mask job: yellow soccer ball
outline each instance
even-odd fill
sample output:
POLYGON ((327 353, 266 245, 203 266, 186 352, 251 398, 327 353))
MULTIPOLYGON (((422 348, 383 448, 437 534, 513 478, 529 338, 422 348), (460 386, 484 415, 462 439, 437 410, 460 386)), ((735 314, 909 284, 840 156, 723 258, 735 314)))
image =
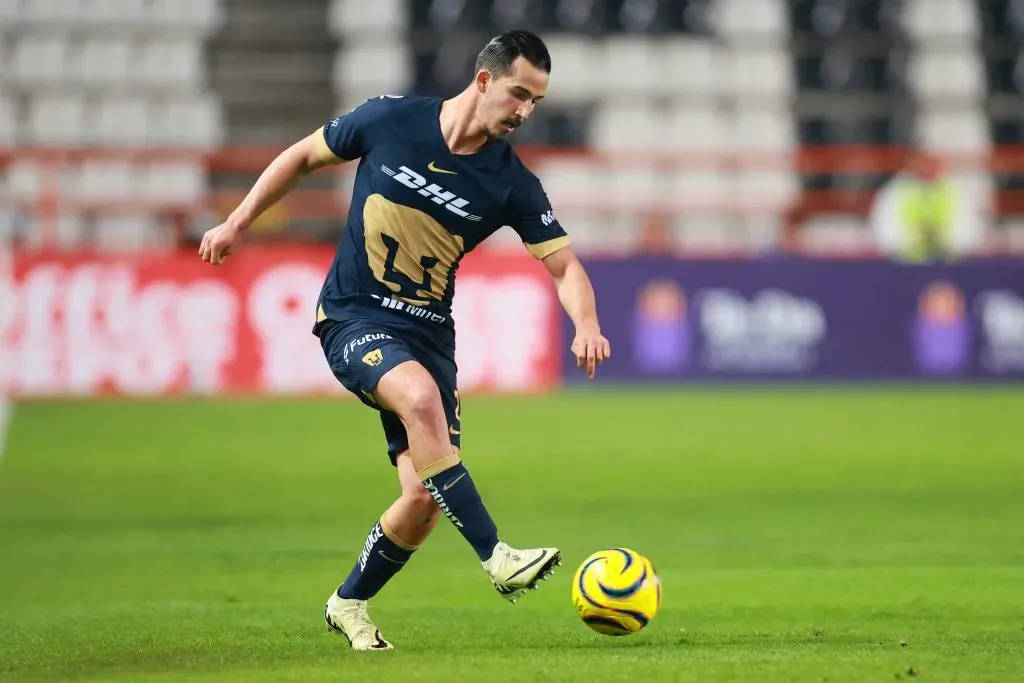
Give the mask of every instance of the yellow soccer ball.
POLYGON ((645 628, 654 618, 659 610, 661 599, 661 582, 651 562, 638 552, 625 548, 612 548, 599 551, 589 556, 579 567, 572 582, 572 601, 582 621, 593 630, 606 635, 619 636, 632 634, 645 628))

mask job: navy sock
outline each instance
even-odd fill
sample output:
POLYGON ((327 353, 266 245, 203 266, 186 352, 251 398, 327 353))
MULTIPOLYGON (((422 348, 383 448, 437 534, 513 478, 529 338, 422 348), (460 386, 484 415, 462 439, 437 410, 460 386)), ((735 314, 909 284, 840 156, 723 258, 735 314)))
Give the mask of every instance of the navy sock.
POLYGON ((414 550, 408 546, 400 547, 384 532, 382 521, 378 521, 370 531, 363 548, 349 576, 336 592, 340 598, 366 600, 374 596, 405 564, 411 557, 414 550))
POLYGON ((453 523, 472 546, 482 562, 488 560, 491 556, 498 539, 496 526, 486 509, 471 477, 463 464, 459 463, 424 480, 423 485, 435 500, 443 513, 453 523))

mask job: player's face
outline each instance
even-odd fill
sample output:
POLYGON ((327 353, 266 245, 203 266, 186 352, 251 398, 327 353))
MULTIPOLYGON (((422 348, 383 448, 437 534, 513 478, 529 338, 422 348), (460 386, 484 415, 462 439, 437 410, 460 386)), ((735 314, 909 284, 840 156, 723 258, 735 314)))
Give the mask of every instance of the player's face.
POLYGON ((513 64, 511 70, 506 74, 494 79, 485 70, 478 74, 478 82, 483 82, 483 94, 478 111, 478 118, 481 122, 488 138, 492 140, 502 140, 529 118, 538 102, 542 99, 547 89, 549 76, 546 72, 535 67, 520 56, 513 64))

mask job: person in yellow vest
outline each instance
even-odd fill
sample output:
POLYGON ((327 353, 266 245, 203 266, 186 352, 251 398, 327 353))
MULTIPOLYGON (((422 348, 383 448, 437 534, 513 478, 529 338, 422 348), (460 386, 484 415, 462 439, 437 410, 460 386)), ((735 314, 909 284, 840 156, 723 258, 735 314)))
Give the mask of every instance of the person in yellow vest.
POLYGON ((971 196, 946 172, 939 158, 927 152, 915 151, 910 154, 902 170, 886 183, 876 196, 870 209, 869 222, 880 251, 889 258, 914 263, 957 260, 965 257, 982 245, 981 221, 971 196))

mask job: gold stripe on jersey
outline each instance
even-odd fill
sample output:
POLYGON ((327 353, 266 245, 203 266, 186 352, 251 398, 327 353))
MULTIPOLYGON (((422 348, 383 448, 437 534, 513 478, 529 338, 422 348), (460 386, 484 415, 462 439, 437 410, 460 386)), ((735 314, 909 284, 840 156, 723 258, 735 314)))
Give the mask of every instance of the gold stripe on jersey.
POLYGON ((326 125, 318 129, 313 135, 315 142, 317 154, 321 161, 328 164, 341 164, 349 161, 338 156, 331 150, 326 141, 326 125))
POLYGON ((425 481, 440 473, 457 465, 461 462, 460 456, 454 452, 453 454, 445 457, 435 462, 416 472, 417 475, 421 481, 425 481))
POLYGON ((451 267, 464 253, 463 237, 451 233, 432 217, 422 211, 392 202, 379 194, 372 194, 366 200, 363 211, 365 249, 370 267, 375 278, 396 294, 394 298, 409 304, 420 306, 428 304, 431 300, 442 301, 447 287, 451 267), (399 296, 403 289, 398 280, 415 285, 415 295, 408 290, 399 296), (424 259, 428 260, 429 267, 424 268, 424 259))
POLYGON ((556 238, 535 244, 526 244, 527 248, 534 257, 538 259, 542 259, 570 245, 570 241, 567 235, 556 238))
POLYGON ((410 552, 419 549, 420 545, 412 545, 405 541, 393 531, 386 521, 384 516, 382 515, 379 521, 382 530, 385 536, 397 546, 402 549, 410 552))

